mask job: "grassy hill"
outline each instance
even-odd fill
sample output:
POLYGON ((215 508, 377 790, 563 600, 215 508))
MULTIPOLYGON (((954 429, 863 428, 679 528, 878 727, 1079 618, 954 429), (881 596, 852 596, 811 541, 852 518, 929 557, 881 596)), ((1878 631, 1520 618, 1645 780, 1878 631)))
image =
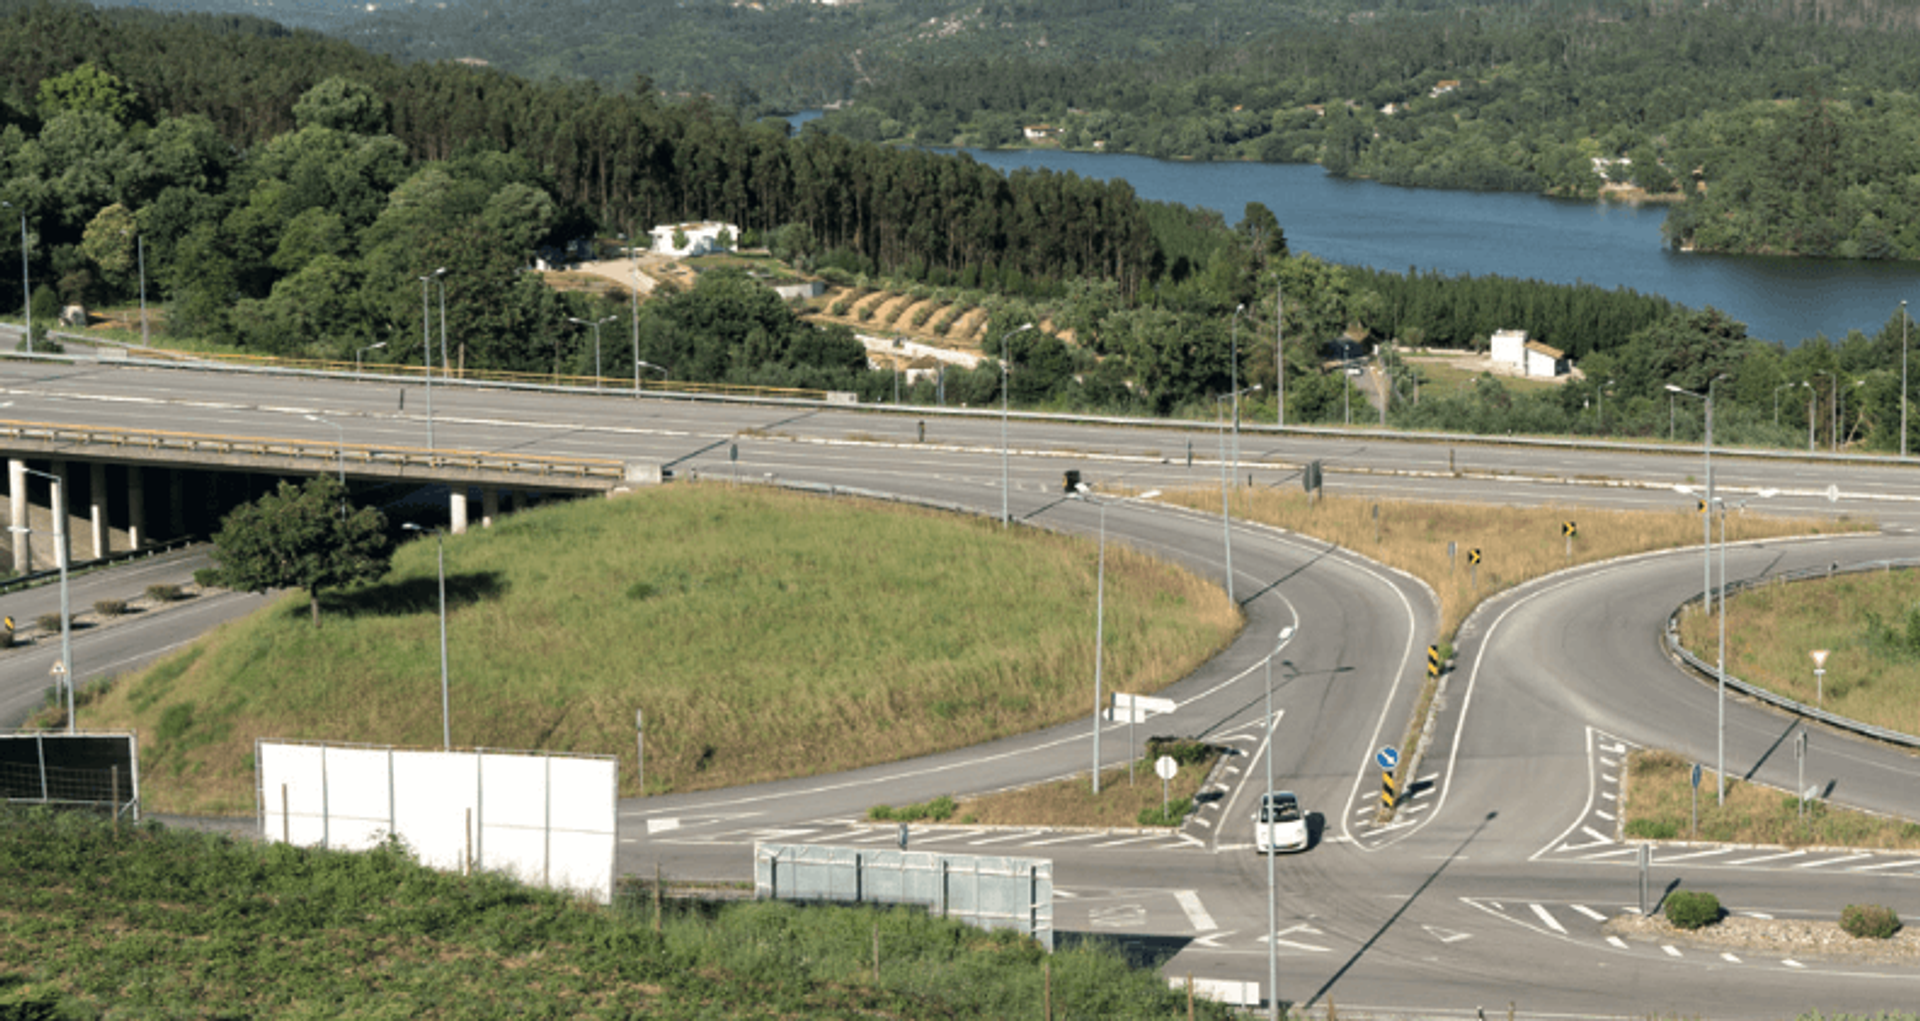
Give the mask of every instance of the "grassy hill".
MULTIPOLYGON (((649 792, 703 789, 853 768, 968 745, 1084 715, 1094 657, 1095 557, 1091 542, 1021 529, 1008 536, 988 520, 706 482, 531 510, 446 542, 452 739, 456 745, 620 755, 623 793, 635 794, 633 713, 646 712, 649 792)), ((320 629, 307 622, 304 595, 293 595, 91 698, 79 712, 87 728, 135 728, 141 736, 143 801, 150 811, 245 814, 254 810, 253 743, 261 737, 437 747, 441 734, 435 549, 430 541, 404 546, 384 582, 327 598, 320 629)), ((1105 672, 1111 691, 1151 692, 1187 673, 1227 643, 1241 620, 1219 589, 1182 570, 1109 545, 1105 672)))
POLYGON ((391 850, 357 853, 306 850, 147 827, 113 832, 95 818, 0 809, 0 1018, 194 1017, 203 1018, 977 1018, 1040 1017, 1049 1006, 1063 1017, 1229 1018, 1230 1010, 1201 1000, 1191 1015, 1183 992, 1101 944, 1078 943, 1051 954, 1013 932, 985 933, 911 909, 883 911, 776 903, 667 903, 658 919, 643 898, 624 896, 604 910, 484 873, 468 877, 434 872, 391 850))

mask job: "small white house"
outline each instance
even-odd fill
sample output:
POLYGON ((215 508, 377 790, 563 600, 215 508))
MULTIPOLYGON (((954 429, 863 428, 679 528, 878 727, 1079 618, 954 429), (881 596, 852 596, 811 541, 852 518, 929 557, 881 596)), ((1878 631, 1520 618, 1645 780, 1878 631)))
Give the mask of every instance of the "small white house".
POLYGON ((1490 355, 1494 364, 1505 367, 1515 375, 1537 378, 1554 378, 1569 372, 1569 363, 1564 352, 1538 341, 1529 340, 1524 330, 1500 330, 1492 334, 1490 355))
POLYGON ((1525 368, 1525 348, 1528 342, 1526 332, 1522 330, 1499 330, 1492 333, 1490 352, 1492 361, 1497 365, 1507 366, 1517 373, 1523 373, 1525 368))
POLYGON ((730 251, 738 242, 740 232, 737 226, 721 222, 704 221, 699 222, 663 225, 651 228, 652 250, 657 253, 674 257, 696 256, 718 251, 730 251), (675 245, 675 233, 682 234, 686 243, 683 248, 675 245))
POLYGON ((1525 359, 1523 374, 1535 378, 1553 378, 1566 374, 1569 370, 1569 363, 1564 352, 1538 341, 1529 341, 1524 345, 1525 359))

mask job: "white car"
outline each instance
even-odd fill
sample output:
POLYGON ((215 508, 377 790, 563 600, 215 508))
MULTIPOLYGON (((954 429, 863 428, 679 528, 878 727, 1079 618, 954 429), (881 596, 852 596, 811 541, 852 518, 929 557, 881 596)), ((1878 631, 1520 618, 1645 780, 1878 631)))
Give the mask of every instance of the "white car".
POLYGON ((1295 794, 1289 791, 1268 792, 1263 796, 1260 811, 1254 814, 1256 852, 1297 851, 1306 849, 1309 841, 1308 825, 1295 794))

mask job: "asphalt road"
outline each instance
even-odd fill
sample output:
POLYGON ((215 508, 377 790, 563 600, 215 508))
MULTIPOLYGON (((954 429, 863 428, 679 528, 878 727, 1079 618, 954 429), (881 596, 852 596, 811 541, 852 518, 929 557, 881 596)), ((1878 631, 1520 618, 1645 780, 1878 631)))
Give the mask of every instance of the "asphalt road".
MULTIPOLYGON (((1376 747, 1398 739, 1435 625, 1430 598, 1418 583, 1315 541, 1237 524, 1232 567, 1249 626, 1227 652, 1166 693, 1180 708, 1140 731, 1201 734, 1239 751, 1230 785, 1179 835, 914 828, 914 847, 1053 859, 1057 929, 1118 939, 1175 976, 1265 980, 1265 862, 1250 852, 1249 812, 1263 772, 1262 703, 1269 653, 1282 626, 1297 630, 1275 660, 1275 771, 1315 814, 1316 846, 1280 861, 1281 999, 1379 1016, 1469 1016, 1517 1004, 1518 1016, 1776 1018, 1811 1009, 1868 1011, 1920 1004, 1920 977, 1902 969, 1608 942, 1599 923, 1637 901, 1633 849, 1612 837, 1620 757, 1629 746, 1667 747, 1712 762, 1713 689, 1672 667, 1658 647, 1658 624, 1701 580, 1697 551, 1586 568, 1505 593, 1469 622, 1430 754, 1411 803, 1391 827, 1370 825, 1376 747)), ((440 447, 606 457, 661 463, 681 474, 754 476, 869 488, 998 513, 1003 496, 1020 522, 1089 533, 1098 523, 1093 507, 1059 498, 1060 471, 1076 467, 1093 486, 1161 487, 1218 480, 1225 445, 1217 430, 1158 423, 1083 424, 986 410, 948 415, 434 387, 435 434, 440 447), (1000 487, 1004 427, 1011 489, 1000 487)), ((1084 771, 1092 760, 1091 719, 1053 730, 853 774, 622 803, 622 871, 743 878, 755 840, 890 843, 894 833, 857 824, 868 805, 987 790, 1084 771)), ((1259 484, 1295 484, 1301 463, 1323 460, 1330 490, 1412 499, 1669 508, 1705 474, 1698 452, 1283 434, 1254 427, 1240 437, 1240 474, 1259 484)), ((315 413, 344 426, 348 443, 424 446, 424 392, 387 383, 14 360, 0 366, 0 392, 16 419, 333 441, 333 429, 302 418, 315 413)), ((1920 915, 1920 858, 1705 847, 1656 851, 1651 883, 1713 889, 1733 911, 1832 919, 1844 903, 1873 902, 1920 915)), ((1886 459, 1718 455, 1715 482, 1738 497, 1776 487, 1765 512, 1857 514, 1904 534, 1920 524, 1920 474, 1886 459)), ((1839 800, 1920 818, 1914 760, 1825 730, 1813 736, 1816 772, 1839 800)), ((1168 508, 1127 506, 1108 511, 1111 536, 1225 579, 1219 519, 1168 508)), ((1903 547, 1898 535, 1733 548, 1729 577, 1840 558, 1872 559, 1903 547)), ((1777 781, 1787 718, 1737 701, 1728 707, 1728 770, 1777 781)), ((1118 763, 1127 753, 1124 724, 1103 731, 1102 759, 1118 763)))

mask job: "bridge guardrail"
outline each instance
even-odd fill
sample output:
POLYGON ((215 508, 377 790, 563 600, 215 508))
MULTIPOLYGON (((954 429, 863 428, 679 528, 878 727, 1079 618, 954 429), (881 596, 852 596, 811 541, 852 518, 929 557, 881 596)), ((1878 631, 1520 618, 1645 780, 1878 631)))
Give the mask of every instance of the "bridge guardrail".
MULTIPOLYGON (((426 383, 426 366, 391 362, 348 362, 233 353, 199 353, 126 345, 123 350, 140 358, 184 364, 202 362, 262 369, 282 369, 364 376, 381 376, 426 383)), ((534 373, 456 368, 434 374, 436 383, 493 383, 598 389, 613 393, 631 393, 635 388, 631 379, 550 373, 534 373)), ((639 391, 656 395, 683 394, 820 401, 828 401, 829 391, 804 388, 789 388, 649 379, 644 377, 639 380, 639 391)))
MULTIPOLYGON (((1740 679, 1729 673, 1725 678, 1728 686, 1748 696, 1789 712, 1820 721, 1831 726, 1901 746, 1920 748, 1920 737, 1876 726, 1803 704, 1740 679)), ((1920 566, 1920 558, 1900 558, 1803 569, 1772 575, 1762 579, 1733 582, 1724 586, 1727 595, 1771 584, 1778 584, 1848 573, 1862 573, 1873 570, 1909 569, 1920 566)), ((1685 665, 1710 679, 1718 676, 1714 666, 1705 662, 1681 645, 1678 633, 1678 619, 1687 608, 1702 601, 1704 593, 1682 602, 1669 616, 1666 627, 1666 638, 1670 654, 1685 665)))
POLYGON ((318 442, 281 438, 235 437, 196 433, 0 420, 0 438, 56 443, 98 444, 119 447, 232 455, 272 456, 365 466, 448 468, 504 472, 554 478, 625 480, 626 464, 620 460, 523 454, 496 454, 488 452, 318 442))

